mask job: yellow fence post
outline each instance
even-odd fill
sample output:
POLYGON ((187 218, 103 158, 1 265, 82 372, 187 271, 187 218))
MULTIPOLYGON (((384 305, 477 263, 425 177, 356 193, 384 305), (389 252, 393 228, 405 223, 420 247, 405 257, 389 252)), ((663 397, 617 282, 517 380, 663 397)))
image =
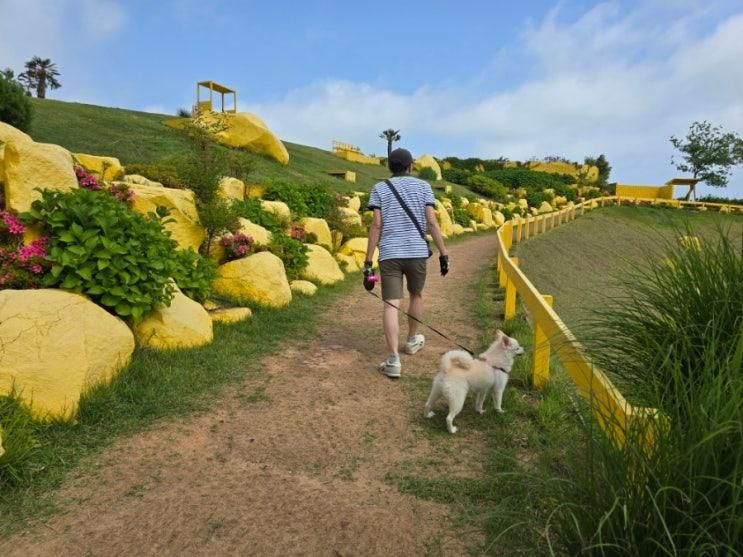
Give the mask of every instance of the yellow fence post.
POLYGON ((517 219, 516 238, 517 242, 521 242, 522 238, 523 224, 523 219, 519 216, 513 218, 517 219))
POLYGON ((504 269, 503 258, 508 256, 500 253, 498 255, 498 263, 499 283, 499 287, 505 288, 507 279, 506 273, 504 269))
MULTIPOLYGON (((540 389, 544 387, 549 377, 550 351, 550 343, 539 323, 535 321, 534 349, 532 367, 532 386, 536 389, 540 389)), ((553 305, 553 297, 550 295, 543 295, 545 301, 551 308, 553 305)))
POLYGON ((530 216, 527 215, 526 219, 525 220, 524 239, 528 241, 530 234, 530 216))
MULTIPOLYGON (((516 284, 506 276, 506 287, 504 313, 504 320, 508 321, 514 318, 516 314, 516 284)), ((514 256, 511 260, 515 266, 518 266, 518 258, 514 256)))

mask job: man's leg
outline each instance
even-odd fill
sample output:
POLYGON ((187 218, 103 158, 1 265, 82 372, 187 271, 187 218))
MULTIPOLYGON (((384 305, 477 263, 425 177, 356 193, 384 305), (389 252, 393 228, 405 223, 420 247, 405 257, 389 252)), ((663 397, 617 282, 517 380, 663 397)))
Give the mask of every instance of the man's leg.
MULTIPOLYGON (((419 320, 421 319, 423 310, 423 299, 422 294, 410 294, 410 299, 408 311, 409 315, 419 320)), ((408 318, 408 338, 414 337, 417 333, 419 329, 419 323, 414 319, 408 318)))
POLYGON ((421 350, 425 344, 425 337, 419 333, 420 327, 419 321, 422 317, 423 313, 423 299, 422 294, 426 278, 426 258, 406 260, 405 274, 410 298, 408 310, 410 317, 408 319, 408 336, 405 348, 405 352, 412 355, 421 350))
POLYGON ((401 299, 390 299, 384 305, 383 324, 389 355, 398 354, 399 346, 399 322, 398 309, 401 303, 401 299), (391 304, 393 307, 387 304, 391 304))

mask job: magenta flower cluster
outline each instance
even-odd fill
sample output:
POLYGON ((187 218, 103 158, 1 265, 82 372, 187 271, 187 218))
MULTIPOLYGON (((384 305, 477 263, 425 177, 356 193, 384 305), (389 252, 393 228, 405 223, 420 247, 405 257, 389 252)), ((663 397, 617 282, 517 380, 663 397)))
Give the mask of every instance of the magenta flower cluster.
POLYGON ((225 236, 220 239, 220 245, 225 248, 225 255, 228 260, 233 260, 241 258, 254 252, 255 250, 254 241, 252 237, 240 232, 231 235, 225 236))
POLYGON ((23 236, 25 229, 16 215, 3 210, 0 214, 0 288, 12 288, 16 289, 37 288, 40 284, 41 277, 49 267, 46 249, 49 240, 45 237, 36 240, 27 245, 23 245, 23 236))
POLYGON ((78 165, 75 165, 74 169, 77 179, 79 186, 91 190, 102 190, 103 188, 98 179, 82 167, 78 165))
POLYGON ((109 193, 114 196, 117 201, 131 205, 133 203, 134 195, 134 191, 129 188, 125 183, 121 182, 112 184, 109 188, 109 193))

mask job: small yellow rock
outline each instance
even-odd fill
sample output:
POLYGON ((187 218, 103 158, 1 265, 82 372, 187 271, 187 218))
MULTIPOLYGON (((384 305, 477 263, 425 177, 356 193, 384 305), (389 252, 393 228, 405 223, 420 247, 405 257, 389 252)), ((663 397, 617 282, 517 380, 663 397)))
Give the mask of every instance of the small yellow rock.
POLYGON ((269 252, 261 252, 221 265, 218 269, 218 278, 213 282, 214 293, 224 296, 237 300, 246 300, 270 307, 282 307, 287 305, 293 300, 283 263, 280 258, 269 252))
POLYGON ((229 202, 237 200, 238 201, 244 200, 246 186, 241 180, 231 177, 223 177, 219 182, 218 196, 222 199, 229 202))
POLYGON ((338 210, 341 216, 341 220, 348 225, 357 225, 361 226, 362 222, 361 217, 358 212, 354 210, 349 207, 339 207, 338 210))
POLYGON ((291 213, 289 208, 287 204, 283 202, 279 201, 275 201, 261 200, 261 207, 266 211, 275 215, 283 221, 287 222, 291 221, 291 213))
POLYGON ((290 287, 293 292, 297 292, 307 296, 313 296, 317 291, 318 287, 311 282, 304 280, 295 280, 290 283, 290 287))
POLYGON ((272 233, 265 228, 244 218, 238 218, 239 226, 239 231, 251 237, 256 245, 265 246, 271 242, 272 237, 272 233))
POLYGON ((219 309, 220 307, 217 303, 212 300, 207 300, 202 303, 203 308, 209 311, 219 309))
POLYGON ((348 200, 347 207, 351 209, 356 212, 359 212, 361 208, 361 201, 359 197, 357 196, 353 196, 355 197, 350 197, 348 200))
POLYGON ((327 250, 321 246, 317 245, 308 244, 308 263, 305 269, 300 273, 302 278, 323 284, 332 284, 340 281, 344 279, 344 275, 337 262, 327 250))
POLYGON ((162 183, 150 180, 143 176, 135 174, 129 174, 124 176, 123 181, 129 185, 133 184, 143 186, 151 187, 160 188, 164 187, 162 183))
POLYGON ((316 244, 332 249, 333 243, 331 232, 328 224, 326 220, 319 218, 307 217, 300 220, 300 222, 304 227, 306 232, 314 234, 317 238, 316 244))
POLYGON ((209 311, 209 315, 213 323, 232 324, 244 321, 252 316, 252 312, 250 308, 244 307, 234 307, 232 308, 220 308, 209 311))
POLYGON ((77 153, 73 156, 87 171, 95 175, 99 178, 105 180, 114 180, 119 178, 125 172, 118 158, 77 153))

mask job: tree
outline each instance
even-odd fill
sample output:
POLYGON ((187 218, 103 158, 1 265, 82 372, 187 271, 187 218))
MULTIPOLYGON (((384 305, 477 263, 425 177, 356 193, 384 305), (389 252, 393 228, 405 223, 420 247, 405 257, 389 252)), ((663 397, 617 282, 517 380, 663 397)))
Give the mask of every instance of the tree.
POLYGON ((30 127, 32 116, 32 108, 31 103, 26 96, 22 87, 11 78, 9 80, 7 72, 0 72, 0 122, 5 122, 23 131, 28 131, 30 127))
MULTIPOLYGON (((693 178, 714 187, 727 187, 731 167, 735 166, 743 162, 743 140, 736 134, 731 132, 723 133, 721 127, 712 125, 706 121, 692 123, 685 140, 671 136, 670 141, 674 147, 680 151, 682 158, 681 162, 676 162, 672 156, 672 162, 679 171, 692 173, 693 178)), ((685 198, 688 201, 692 196, 696 199, 695 186, 691 186, 685 198)))
POLYGON ((609 163, 604 154, 602 154, 595 158, 591 157, 585 157, 584 163, 589 166, 597 166, 599 174, 597 184, 600 188, 606 188, 612 167, 609 163))
POLYGON ((38 98, 45 98, 47 88, 57 89, 62 86, 56 78, 60 75, 54 63, 49 59, 45 59, 35 56, 25 64, 26 71, 19 75, 19 80, 29 90, 35 89, 38 98))
POLYGON ((398 141, 402 138, 399 133, 400 130, 394 130, 390 128, 390 129, 385 130, 381 133, 379 137, 387 140, 387 150, 388 160, 392 149, 393 142, 398 141))

